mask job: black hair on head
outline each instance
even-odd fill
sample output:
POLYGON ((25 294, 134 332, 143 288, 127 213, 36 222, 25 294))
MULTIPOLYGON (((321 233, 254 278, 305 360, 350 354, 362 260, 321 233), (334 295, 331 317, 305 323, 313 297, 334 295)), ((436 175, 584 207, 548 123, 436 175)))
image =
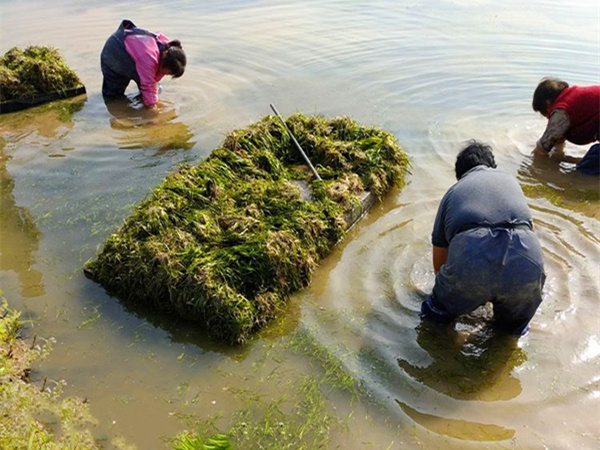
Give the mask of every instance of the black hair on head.
POLYGON ((464 174, 473 168, 479 165, 483 165, 492 168, 496 168, 496 165, 492 149, 489 145, 474 140, 470 140, 465 148, 458 153, 455 165, 455 171, 457 180, 460 180, 464 174))
POLYGON ((186 55, 182 48, 180 40, 174 40, 167 43, 161 62, 162 66, 169 69, 174 79, 183 75, 187 61, 186 55))
POLYGON ((539 112, 546 117, 549 108, 563 90, 569 87, 568 83, 557 78, 548 77, 542 79, 535 90, 533 96, 532 107, 535 112, 539 112))

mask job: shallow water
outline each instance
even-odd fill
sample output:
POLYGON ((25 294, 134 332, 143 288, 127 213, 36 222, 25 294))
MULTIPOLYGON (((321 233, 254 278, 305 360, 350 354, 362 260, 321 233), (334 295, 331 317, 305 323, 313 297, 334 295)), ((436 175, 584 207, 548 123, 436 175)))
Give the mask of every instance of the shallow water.
MULTIPOLYGON (((34 322, 30 333, 58 339, 49 358, 36 370, 36 378, 67 379, 66 393, 85 396, 99 422, 94 432, 107 448, 118 435, 141 449, 162 448, 163 440, 199 420, 221 413, 217 424, 225 430, 243 408, 267 406, 305 377, 320 378, 330 370, 349 375, 360 388, 355 398, 329 377, 321 384, 327 407, 346 423, 331 433, 330 448, 596 448, 600 443, 600 245, 599 181, 572 172, 572 167, 533 162, 529 153, 545 124, 531 109, 531 95, 540 77, 552 75, 580 85, 600 83, 600 14, 596 1, 583 0, 574 5, 553 0, 491 2, 486 0, 344 2, 340 1, 236 1, 90 2, 76 6, 67 1, 3 1, 0 50, 31 44, 56 45, 89 89, 86 97, 0 117, 0 286, 9 302, 34 322), (330 115, 348 114, 363 124, 379 126, 395 134, 414 162, 410 184, 377 206, 318 269, 312 286, 292 298, 287 313, 245 348, 229 349, 211 341, 192 325, 124 306, 82 275, 81 267, 149 191, 182 162, 199 163, 227 134, 269 114, 272 101, 285 116, 297 111, 330 115), (496 335, 482 321, 465 319, 453 330, 419 323, 418 306, 433 282, 429 237, 439 199, 453 182, 453 158, 462 143, 474 137, 494 146, 499 166, 518 177, 527 194, 546 259, 547 280, 544 302, 533 320, 530 333, 516 344, 496 335), (123 17, 182 41, 189 59, 187 73, 179 80, 164 79, 160 110, 156 114, 123 104, 107 109, 100 95, 99 54, 104 41, 123 17)), ((567 146, 566 152, 581 156, 586 148, 567 146)))

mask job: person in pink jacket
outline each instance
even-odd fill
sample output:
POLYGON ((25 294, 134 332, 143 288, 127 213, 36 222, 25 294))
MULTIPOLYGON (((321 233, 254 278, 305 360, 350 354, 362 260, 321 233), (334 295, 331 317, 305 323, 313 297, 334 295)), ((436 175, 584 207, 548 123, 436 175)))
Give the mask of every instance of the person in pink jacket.
POLYGON ((107 40, 101 53, 101 67, 103 75, 102 93, 105 98, 122 97, 128 85, 131 80, 135 81, 140 90, 143 102, 147 107, 154 107, 158 100, 158 82, 166 75, 170 75, 174 78, 180 77, 184 72, 186 64, 186 56, 179 41, 170 39, 160 33, 155 33, 136 27, 134 23, 128 20, 123 20, 119 27, 107 40))

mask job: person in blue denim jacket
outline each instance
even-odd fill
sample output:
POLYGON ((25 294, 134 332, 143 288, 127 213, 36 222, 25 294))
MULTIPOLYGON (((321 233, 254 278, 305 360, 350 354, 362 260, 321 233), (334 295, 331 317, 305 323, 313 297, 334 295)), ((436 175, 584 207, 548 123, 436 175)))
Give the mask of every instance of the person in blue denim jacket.
POLYGON ((521 188, 515 178, 502 170, 497 169, 491 147, 472 140, 457 156, 455 167, 457 181, 445 194, 439 206, 432 233, 433 263, 436 278, 433 291, 422 304, 421 316, 440 322, 450 322, 462 315, 472 311, 488 302, 492 302, 495 324, 512 334, 521 335, 527 332, 529 323, 542 301, 542 293, 545 277, 541 246, 533 230, 532 216, 521 188))

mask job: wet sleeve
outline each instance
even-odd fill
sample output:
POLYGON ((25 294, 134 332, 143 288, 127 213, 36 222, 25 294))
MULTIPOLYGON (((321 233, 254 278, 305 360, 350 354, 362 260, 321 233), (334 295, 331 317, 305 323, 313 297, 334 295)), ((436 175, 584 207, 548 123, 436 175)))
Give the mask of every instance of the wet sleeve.
POLYGON ((553 112, 548 121, 546 129, 537 144, 547 152, 550 152, 556 145, 564 140, 564 136, 570 126, 570 121, 567 112, 562 109, 558 109, 553 112))
POLYGON ((449 244, 446 238, 445 229, 446 218, 447 212, 447 206, 448 192, 443 198, 438 208, 437 214, 435 219, 431 239, 432 245, 439 247, 448 247, 449 244))

